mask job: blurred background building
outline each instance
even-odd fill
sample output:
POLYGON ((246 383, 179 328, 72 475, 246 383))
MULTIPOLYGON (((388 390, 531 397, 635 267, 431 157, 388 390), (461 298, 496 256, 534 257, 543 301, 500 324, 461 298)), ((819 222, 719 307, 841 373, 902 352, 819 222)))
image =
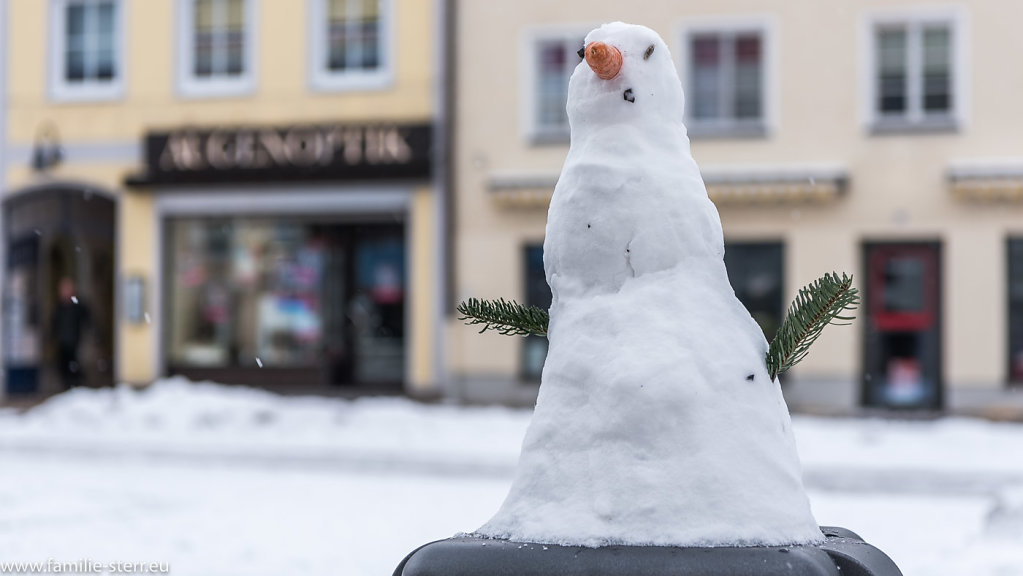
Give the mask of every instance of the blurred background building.
POLYGON ((8 394, 48 394, 58 390, 53 321, 61 278, 74 280, 77 304, 88 308, 90 320, 80 342, 78 367, 86 384, 143 383, 171 374, 305 391, 415 391, 439 381, 440 361, 443 193, 433 161, 441 107, 438 2, 408 0, 2 0, 4 108, 0 112, 3 203, 3 390, 8 394))
POLYGON ((865 300, 853 328, 831 328, 783 384, 794 408, 842 411, 868 406, 928 409, 1008 402, 1023 379, 1023 154, 1019 152, 1023 74, 1003 60, 1021 46, 1006 0, 936 3, 912 0, 647 2, 499 0, 0 0, 0 142, 3 395, 44 395, 60 390, 52 326, 62 277, 71 278, 90 319, 78 356, 87 384, 146 383, 170 373, 300 391, 442 395, 466 401, 533 402, 546 350, 545 339, 478 335, 453 315, 457 300, 505 297, 545 307, 551 299, 541 266, 546 207, 568 148, 565 91, 586 31, 610 19, 644 23, 659 32, 672 50, 687 94, 687 120, 694 154, 722 216, 732 285, 770 338, 799 287, 832 270, 854 273, 865 300))
MULTIPOLYGON (((644 23, 659 32, 672 49, 687 96, 686 112, 692 150, 723 219, 730 276, 736 291, 770 338, 799 287, 830 271, 852 272, 865 299, 852 328, 830 328, 784 384, 791 406, 841 411, 867 406, 928 409, 1007 400, 1023 376, 1023 156, 1020 152, 1022 114, 1015 97, 1023 88, 1023 74, 1002 58, 1023 46, 1016 25, 1004 16, 1012 4, 1002 0, 942 3, 901 0, 752 2, 743 0, 622 2, 500 0, 458 3, 456 83, 454 288, 458 297, 508 298, 543 306, 550 302, 542 267, 545 210, 567 150, 569 132, 564 107, 568 78, 580 60, 577 54, 587 31, 608 20, 644 23)), ((546 342, 478 334, 451 322, 450 359, 457 391, 466 398, 529 401, 536 393, 546 342)))

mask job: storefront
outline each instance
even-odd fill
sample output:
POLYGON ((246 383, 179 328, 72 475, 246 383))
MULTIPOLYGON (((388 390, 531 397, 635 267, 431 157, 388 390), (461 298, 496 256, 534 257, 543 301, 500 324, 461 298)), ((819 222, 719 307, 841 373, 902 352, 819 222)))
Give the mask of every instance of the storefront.
POLYGON ((425 222, 433 212, 417 199, 430 195, 430 127, 426 125, 319 126, 194 129, 149 134, 146 139, 147 173, 127 179, 127 184, 136 194, 151 194, 158 228, 158 278, 147 292, 159 304, 140 321, 157 323, 157 371, 200 379, 300 390, 336 389, 354 392, 402 391, 414 374, 416 358, 424 357, 423 338, 416 339, 431 323, 430 258, 422 259, 425 222))

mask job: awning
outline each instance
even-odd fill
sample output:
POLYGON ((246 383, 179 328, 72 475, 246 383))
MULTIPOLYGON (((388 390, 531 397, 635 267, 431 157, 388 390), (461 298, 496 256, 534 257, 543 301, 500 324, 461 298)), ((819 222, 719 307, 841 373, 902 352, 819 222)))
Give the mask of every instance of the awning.
POLYGON ((554 175, 497 175, 490 178, 487 184, 488 190, 497 204, 510 208, 545 208, 549 205, 558 177, 554 175))
MULTIPOLYGON (((820 203, 834 201, 847 189, 848 175, 843 169, 829 168, 769 168, 765 169, 710 169, 703 173, 709 197, 717 204, 771 204, 820 203)), ((497 204, 511 208, 546 208, 549 204, 558 176, 548 175, 494 175, 487 181, 487 189, 497 204)))
POLYGON ((845 170, 834 168, 760 168, 754 169, 710 168, 702 171, 709 197, 717 204, 777 204, 822 203, 836 200, 847 188, 848 176, 845 170))
POLYGON ((1023 161, 993 161, 983 162, 973 161, 968 163, 952 164, 947 171, 947 178, 951 194, 956 198, 967 201, 996 202, 1016 202, 1023 201, 1023 161))

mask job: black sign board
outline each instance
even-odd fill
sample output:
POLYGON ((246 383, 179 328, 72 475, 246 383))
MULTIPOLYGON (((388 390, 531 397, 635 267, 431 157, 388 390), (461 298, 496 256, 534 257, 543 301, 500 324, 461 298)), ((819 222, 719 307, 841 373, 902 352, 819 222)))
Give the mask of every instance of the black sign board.
POLYGON ((386 124, 324 124, 280 127, 239 127, 204 129, 183 129, 167 132, 152 132, 145 137, 146 174, 128 177, 127 184, 137 186, 220 183, 404 179, 428 179, 431 174, 431 126, 427 124, 404 125, 386 124))

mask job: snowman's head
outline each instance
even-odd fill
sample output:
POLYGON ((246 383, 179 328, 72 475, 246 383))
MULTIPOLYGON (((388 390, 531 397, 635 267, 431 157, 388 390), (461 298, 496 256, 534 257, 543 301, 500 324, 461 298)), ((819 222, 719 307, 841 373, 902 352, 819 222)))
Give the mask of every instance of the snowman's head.
POLYGON ((582 59, 570 78, 567 111, 573 131, 589 126, 643 120, 660 124, 666 123, 673 124, 682 122, 684 102, 682 87, 666 44, 657 33, 643 26, 614 22, 602 26, 588 33, 580 53, 582 59))

